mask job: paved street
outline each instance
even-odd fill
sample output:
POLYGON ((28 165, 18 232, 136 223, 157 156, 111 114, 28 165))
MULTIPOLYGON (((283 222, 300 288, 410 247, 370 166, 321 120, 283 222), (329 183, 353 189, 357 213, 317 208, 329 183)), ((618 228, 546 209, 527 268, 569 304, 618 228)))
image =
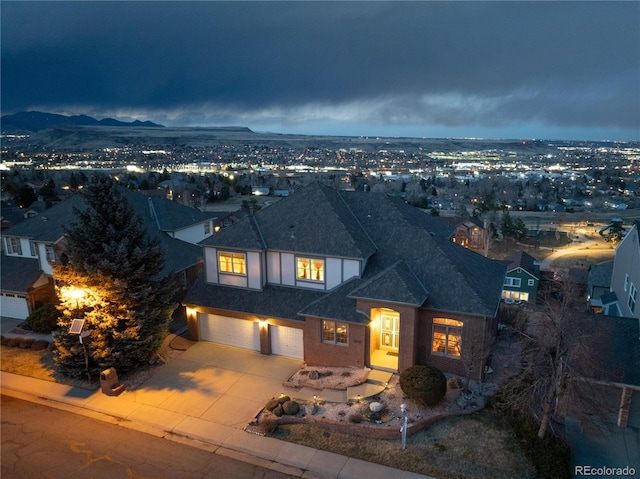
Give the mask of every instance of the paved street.
POLYGON ((219 478, 284 479, 292 476, 235 460, 217 453, 185 445, 57 409, 27 402, 3 395, 1 399, 2 415, 2 457, 1 474, 3 479, 48 478, 57 479, 106 478, 157 478, 178 479, 219 478))

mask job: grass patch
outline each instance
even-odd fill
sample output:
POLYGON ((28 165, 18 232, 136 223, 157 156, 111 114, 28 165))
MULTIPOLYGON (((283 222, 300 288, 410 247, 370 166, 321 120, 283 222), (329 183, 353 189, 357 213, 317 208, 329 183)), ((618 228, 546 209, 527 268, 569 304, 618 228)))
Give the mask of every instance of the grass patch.
POLYGON ((3 346, 0 350, 0 370, 15 374, 58 383, 89 390, 97 390, 99 385, 97 380, 90 382, 85 378, 72 378, 61 375, 56 370, 52 352, 50 350, 34 351, 3 346))
POLYGON ((401 439, 393 440, 362 438, 355 440, 353 436, 318 426, 303 424, 280 426, 273 432, 272 437, 363 460, 421 474, 458 479, 528 479, 536 476, 521 450, 511 445, 518 444, 513 432, 500 421, 492 417, 489 413, 482 411, 469 416, 444 419, 408 438, 406 451, 401 451, 401 439))

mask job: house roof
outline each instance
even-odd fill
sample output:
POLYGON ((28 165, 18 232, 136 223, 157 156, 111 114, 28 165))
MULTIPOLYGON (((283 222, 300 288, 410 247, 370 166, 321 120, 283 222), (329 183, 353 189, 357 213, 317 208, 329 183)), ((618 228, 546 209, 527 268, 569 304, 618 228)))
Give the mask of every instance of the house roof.
POLYGON ((351 291, 349 297, 361 299, 368 299, 401 304, 406 304, 418 307, 422 305, 426 300, 428 296, 428 292, 405 261, 401 260, 351 291))
POLYGON ((534 262, 537 260, 527 253, 523 251, 518 251, 512 253, 506 257, 504 261, 507 266, 507 272, 510 272, 520 267, 531 275, 537 278, 535 271, 535 267, 534 262))
POLYGON ((613 269, 613 265, 614 261, 610 260, 611 261, 607 261, 590 265, 588 272, 588 280, 590 285, 594 287, 608 287, 610 286, 613 269))
POLYGON ((162 231, 176 231, 205 221, 214 219, 217 215, 210 212, 202 212, 194 208, 171 201, 164 197, 156 196, 147 196, 127 189, 123 191, 126 195, 131 205, 140 215, 142 211, 151 213, 152 210, 157 224, 157 228, 162 231))
POLYGON ((37 258, 29 258, 0 255, 0 288, 4 291, 9 291, 19 293, 27 293, 29 289, 41 274, 39 266, 39 262, 37 258))
MULTIPOLYGON (((356 298, 366 298, 426 307, 444 311, 493 317, 499 304, 505 272, 505 266, 449 241, 449 229, 436 219, 405 203, 402 199, 369 192, 338 192, 317 182, 254 214, 257 227, 254 231, 248 224, 237 223, 206 240, 202 244, 241 249, 246 244, 258 247, 260 243, 256 232, 261 232, 266 249, 272 249, 330 256, 368 258, 362 278, 352 280, 329 292, 321 292, 313 304, 298 302, 298 311, 305 315, 351 321, 363 322, 367 319, 356 311, 356 298)), ((231 302, 239 304, 261 294, 238 289, 204 284, 188 293, 185 303, 220 307, 216 297, 220 289, 239 298, 231 302)), ((270 291, 280 290, 280 294, 298 295, 296 288, 268 287, 270 291)), ((242 305, 243 311, 250 306, 242 305)))
POLYGON ((594 379, 604 380, 631 385, 640 386, 640 323, 638 319, 612 316, 595 315, 593 321, 597 322, 597 328, 599 332, 593 345, 595 351, 594 356, 600 360, 600 367, 594 370, 594 379), (607 348, 602 347, 607 344, 607 348))
POLYGON ((216 234, 200 243, 206 246, 237 248, 247 244, 257 245, 263 240, 263 248, 274 250, 297 252, 302 254, 356 258, 367 258, 375 252, 376 246, 345 203, 340 193, 332 188, 314 182, 310 185, 273 204, 258 211, 252 217, 255 224, 248 224, 251 220, 246 218, 217 235, 216 234), (241 233, 249 234, 249 238, 240 238, 241 233))

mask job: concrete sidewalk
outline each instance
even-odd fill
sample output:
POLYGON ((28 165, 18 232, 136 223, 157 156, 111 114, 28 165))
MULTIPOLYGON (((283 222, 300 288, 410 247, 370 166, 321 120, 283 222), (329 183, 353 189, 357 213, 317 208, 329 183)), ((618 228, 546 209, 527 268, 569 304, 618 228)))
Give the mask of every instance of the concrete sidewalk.
POLYGON ((59 384, 4 372, 0 373, 0 386, 3 394, 85 415, 204 449, 236 459, 303 478, 398 478, 403 479, 428 477, 326 452, 303 446, 245 432, 244 427, 261 409, 267 400, 280 394, 283 382, 303 363, 299 360, 277 356, 265 356, 255 352, 200 341, 163 366, 135 390, 127 391, 116 397, 59 384))

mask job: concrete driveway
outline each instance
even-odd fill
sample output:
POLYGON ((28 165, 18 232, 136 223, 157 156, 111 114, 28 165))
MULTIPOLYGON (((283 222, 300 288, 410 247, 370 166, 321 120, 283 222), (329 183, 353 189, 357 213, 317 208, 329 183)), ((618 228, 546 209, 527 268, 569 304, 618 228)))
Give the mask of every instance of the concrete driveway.
POLYGON ((94 396, 90 401, 94 407, 100 406, 93 401, 108 403, 112 408, 115 403, 137 405, 127 415, 128 419, 157 423, 159 413, 165 415, 167 425, 186 417, 197 418, 204 421, 242 430, 269 399, 282 393, 282 383, 297 369, 303 366, 302 360, 278 356, 268 356, 252 351, 206 342, 197 342, 177 358, 172 359, 147 380, 134 390, 128 390, 119 396, 117 401, 103 395, 94 396))

